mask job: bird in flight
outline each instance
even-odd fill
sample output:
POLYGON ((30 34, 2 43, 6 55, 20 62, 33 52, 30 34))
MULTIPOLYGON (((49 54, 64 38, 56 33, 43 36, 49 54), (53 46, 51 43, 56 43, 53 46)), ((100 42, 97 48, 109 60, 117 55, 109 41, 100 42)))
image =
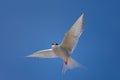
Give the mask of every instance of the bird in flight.
POLYGON ((71 55, 71 54, 75 48, 78 42, 79 38, 83 31, 84 17, 84 12, 73 25, 67 33, 66 33, 62 42, 59 46, 58 43, 54 42, 53 44, 52 42, 52 48, 50 49, 41 50, 36 52, 32 54, 27 56, 27 57, 38 58, 52 58, 61 57, 59 58, 63 59, 62 72, 64 73, 69 69, 73 69, 73 68, 81 66, 81 64, 80 64, 73 59, 72 59, 70 55, 71 55))

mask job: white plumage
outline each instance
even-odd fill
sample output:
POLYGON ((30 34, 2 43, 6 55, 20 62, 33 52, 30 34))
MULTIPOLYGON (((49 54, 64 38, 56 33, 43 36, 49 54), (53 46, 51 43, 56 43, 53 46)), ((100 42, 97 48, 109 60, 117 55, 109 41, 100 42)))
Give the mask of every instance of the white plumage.
POLYGON ((70 55, 76 46, 78 42, 79 38, 83 31, 84 16, 84 12, 73 25, 67 33, 66 33, 64 38, 61 44, 59 46, 57 43, 53 43, 52 45, 52 49, 41 50, 36 52, 32 54, 27 56, 27 57, 40 58, 52 58, 59 57, 63 59, 64 60, 63 64, 63 68, 62 71, 65 72, 66 72, 67 69, 72 69, 72 68, 80 66, 80 64, 78 63, 70 57, 70 55))

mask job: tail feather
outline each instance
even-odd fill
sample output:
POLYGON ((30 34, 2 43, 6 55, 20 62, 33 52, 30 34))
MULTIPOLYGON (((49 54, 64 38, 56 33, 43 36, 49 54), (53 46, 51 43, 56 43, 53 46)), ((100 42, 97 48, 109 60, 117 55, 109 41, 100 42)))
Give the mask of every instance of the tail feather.
POLYGON ((72 68, 80 67, 82 65, 80 64, 71 58, 68 58, 68 63, 67 64, 63 63, 62 73, 63 72, 64 73, 69 69, 74 69, 72 68))

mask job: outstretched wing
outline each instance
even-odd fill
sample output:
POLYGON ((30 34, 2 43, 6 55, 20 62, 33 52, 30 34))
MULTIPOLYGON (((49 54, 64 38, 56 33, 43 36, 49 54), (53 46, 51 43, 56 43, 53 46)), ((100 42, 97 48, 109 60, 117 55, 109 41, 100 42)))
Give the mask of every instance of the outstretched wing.
POLYGON ((41 50, 36 52, 32 54, 27 56, 27 57, 38 58, 52 58, 57 57, 54 53, 52 49, 47 49, 45 50, 41 50))
POLYGON ((83 13, 73 25, 71 28, 66 34, 60 46, 67 50, 70 54, 74 49, 75 48, 81 34, 83 30, 84 14, 83 13))

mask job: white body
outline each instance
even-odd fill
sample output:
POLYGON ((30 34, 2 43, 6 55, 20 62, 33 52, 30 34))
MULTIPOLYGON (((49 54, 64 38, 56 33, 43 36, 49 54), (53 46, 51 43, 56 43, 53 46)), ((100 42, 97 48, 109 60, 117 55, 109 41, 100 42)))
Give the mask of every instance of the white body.
POLYGON ((59 45, 56 44, 58 43, 54 43, 52 46, 52 49, 41 50, 34 53, 26 57, 31 57, 36 58, 34 57, 41 58, 50 58, 59 57, 63 59, 64 60, 63 64, 63 68, 62 71, 65 72, 66 72, 67 69, 72 69, 72 68, 80 66, 80 64, 78 63, 70 57, 71 52, 72 53, 78 42, 79 38, 83 31, 84 14, 83 13, 73 25, 67 33, 66 33, 64 38, 61 44, 59 45))
POLYGON ((55 47, 57 48, 53 48, 53 50, 56 56, 58 56, 64 60, 66 60, 69 56, 70 58, 70 55, 65 49, 60 46, 55 47))

